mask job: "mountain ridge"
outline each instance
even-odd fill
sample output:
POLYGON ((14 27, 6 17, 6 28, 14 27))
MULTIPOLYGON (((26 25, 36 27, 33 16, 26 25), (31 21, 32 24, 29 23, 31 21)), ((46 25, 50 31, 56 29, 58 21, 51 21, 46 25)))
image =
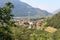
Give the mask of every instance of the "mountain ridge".
POLYGON ((56 10, 52 13, 54 14, 58 13, 59 11, 60 13, 60 8, 56 10))
POLYGON ((38 8, 35 8, 31 6, 26 3, 22 2, 19 0, 7 0, 9 1, 5 0, 4 0, 0 1, 0 3, 1 5, 0 6, 2 6, 5 4, 3 3, 10 2, 14 4, 13 14, 16 15, 13 17, 26 17, 30 14, 31 17, 39 18, 37 17, 41 18, 39 17, 45 17, 50 15, 52 14, 46 11, 47 10, 42 10, 38 8), (29 14, 28 15, 28 13, 29 13, 29 14))

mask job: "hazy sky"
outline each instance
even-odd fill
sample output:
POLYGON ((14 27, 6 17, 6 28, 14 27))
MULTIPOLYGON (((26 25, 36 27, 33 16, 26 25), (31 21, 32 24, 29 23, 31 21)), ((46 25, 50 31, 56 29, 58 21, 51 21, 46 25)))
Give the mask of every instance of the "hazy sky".
POLYGON ((51 13, 60 8, 60 0, 21 0, 21 1, 26 3, 34 7, 39 8, 43 10, 47 10, 47 11, 51 12, 51 13))

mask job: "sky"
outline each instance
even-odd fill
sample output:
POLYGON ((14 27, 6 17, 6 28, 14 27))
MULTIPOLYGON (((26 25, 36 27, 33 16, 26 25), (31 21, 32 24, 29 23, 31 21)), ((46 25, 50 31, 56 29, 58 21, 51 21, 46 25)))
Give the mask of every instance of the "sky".
POLYGON ((60 0, 19 0, 26 3, 32 6, 32 7, 39 8, 43 10, 47 10, 49 12, 53 13, 55 10, 60 9, 60 0))

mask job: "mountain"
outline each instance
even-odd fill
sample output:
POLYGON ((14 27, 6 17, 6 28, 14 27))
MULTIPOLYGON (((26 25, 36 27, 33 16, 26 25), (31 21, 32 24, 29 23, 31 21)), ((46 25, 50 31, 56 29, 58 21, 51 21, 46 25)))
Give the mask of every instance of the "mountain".
POLYGON ((31 6, 26 3, 22 2, 19 0, 1 0, 0 3, 0 7, 5 6, 3 5, 7 2, 10 2, 14 4, 14 6, 13 13, 15 17, 28 17, 28 15, 32 18, 33 17, 34 18, 38 18, 45 17, 50 15, 52 14, 46 11, 47 10, 42 10, 38 8, 35 8, 31 6))
POLYGON ((59 12, 60 12, 60 9, 58 9, 53 12, 55 14, 59 12))

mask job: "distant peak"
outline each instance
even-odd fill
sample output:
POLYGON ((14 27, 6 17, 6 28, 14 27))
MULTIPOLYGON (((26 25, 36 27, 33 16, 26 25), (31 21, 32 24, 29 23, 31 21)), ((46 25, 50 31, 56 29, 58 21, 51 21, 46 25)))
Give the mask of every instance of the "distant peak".
POLYGON ((55 14, 59 12, 60 12, 60 8, 56 10, 53 12, 55 14))

